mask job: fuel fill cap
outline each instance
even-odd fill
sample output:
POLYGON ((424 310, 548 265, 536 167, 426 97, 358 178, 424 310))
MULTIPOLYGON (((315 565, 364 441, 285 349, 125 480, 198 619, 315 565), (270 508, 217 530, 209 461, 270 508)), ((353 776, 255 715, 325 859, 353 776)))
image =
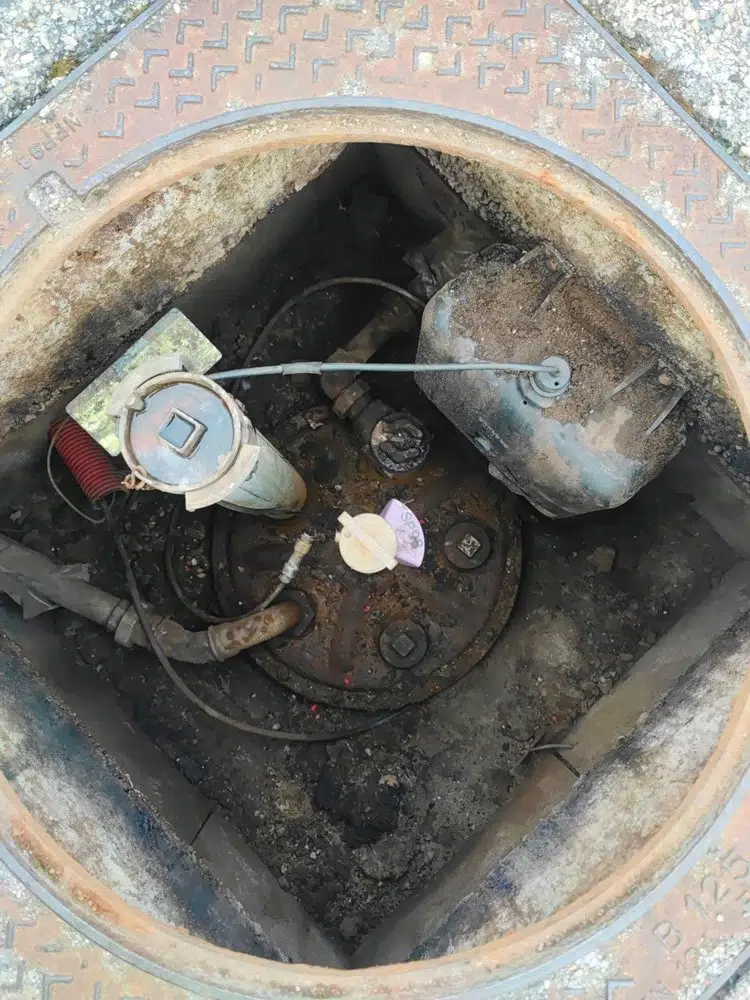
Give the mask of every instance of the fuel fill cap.
POLYGON ((186 493, 205 488, 222 478, 233 466, 247 437, 247 424, 235 400, 210 379, 189 372, 167 372, 148 379, 134 390, 124 406, 120 428, 123 455, 127 462, 148 483, 158 489, 174 493, 186 493))
POLYGON ((135 475, 155 489, 185 496, 186 509, 195 510, 218 502, 237 510, 259 512, 271 517, 289 517, 301 510, 306 500, 306 487, 303 479, 278 450, 252 425, 240 403, 208 376, 185 370, 179 356, 158 356, 127 375, 111 398, 109 414, 116 419, 121 453, 135 475))
POLYGON ((391 570, 396 567, 397 537, 394 528, 380 515, 372 513, 363 513, 353 517, 347 513, 342 513, 338 519, 343 528, 336 537, 341 555, 345 563, 357 572, 368 575, 387 569, 391 570))

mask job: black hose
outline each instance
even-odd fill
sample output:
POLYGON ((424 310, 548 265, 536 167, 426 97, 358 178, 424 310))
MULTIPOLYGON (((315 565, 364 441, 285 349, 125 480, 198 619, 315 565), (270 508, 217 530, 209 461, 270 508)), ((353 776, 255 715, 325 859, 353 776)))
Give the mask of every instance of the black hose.
MULTIPOLYGON (((285 587, 283 582, 277 582, 253 608, 238 615, 215 615, 200 608, 187 597, 179 580, 175 564, 176 548, 175 544, 177 527, 182 507, 180 500, 174 506, 169 520, 164 552, 165 574, 174 594, 183 607, 199 620, 207 624, 225 624, 240 620, 248 615, 265 610, 279 598, 285 587)), ((215 592, 216 590, 217 568, 212 557, 211 564, 211 571, 215 592)), ((212 554, 214 550, 213 537, 215 526, 215 513, 214 524, 210 530, 212 554)))
POLYGON ((244 733, 270 739, 299 743, 318 743, 333 742, 358 736, 382 725, 393 719, 399 712, 394 712, 356 728, 324 734, 301 733, 278 730, 271 730, 228 716, 204 702, 181 678, 166 655, 154 631, 143 603, 129 556, 121 537, 110 520, 116 547, 122 561, 130 596, 142 629, 157 660, 180 692, 194 704, 210 717, 244 733))
POLYGON ((421 311, 425 305, 424 300, 398 285, 378 278, 370 277, 345 276, 322 280, 307 287, 284 303, 263 327, 256 341, 267 334, 274 325, 288 312, 311 295, 335 286, 351 284, 366 285, 382 288, 400 295, 421 311))
MULTIPOLYGON (((323 280, 307 287, 299 293, 286 301, 281 306, 264 325, 254 340, 251 348, 243 360, 241 367, 247 367, 258 350, 260 343, 270 332, 280 319, 300 303, 310 296, 324 290, 341 285, 364 285, 382 288, 402 296, 421 312, 424 308, 425 302, 417 296, 398 285, 378 278, 370 277, 343 276, 323 280)), ((239 383, 239 378, 231 385, 231 391, 235 391, 239 383)))
POLYGON ((180 500, 175 503, 169 519, 165 543, 164 556, 165 572, 169 583, 175 595, 184 608, 190 612, 195 618, 207 624, 224 624, 233 620, 231 617, 215 615, 200 608, 188 598, 178 578, 175 566, 175 549, 176 531, 182 507, 180 500))

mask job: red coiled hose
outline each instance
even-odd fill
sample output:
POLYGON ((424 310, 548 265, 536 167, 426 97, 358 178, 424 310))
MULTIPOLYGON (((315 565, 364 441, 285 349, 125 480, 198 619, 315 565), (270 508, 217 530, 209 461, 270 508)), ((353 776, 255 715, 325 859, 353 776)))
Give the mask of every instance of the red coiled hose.
POLYGON ((53 423, 50 428, 50 440, 86 496, 91 501, 100 499, 122 489, 122 475, 117 473, 109 455, 76 421, 68 416, 53 423))

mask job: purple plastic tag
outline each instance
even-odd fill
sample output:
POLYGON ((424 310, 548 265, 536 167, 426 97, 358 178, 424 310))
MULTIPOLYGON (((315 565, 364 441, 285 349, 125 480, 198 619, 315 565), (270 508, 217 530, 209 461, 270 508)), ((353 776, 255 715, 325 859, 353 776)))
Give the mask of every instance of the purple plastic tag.
POLYGON ((423 561, 425 553, 425 539, 421 524, 413 511, 400 501, 392 498, 381 511, 381 515, 394 530, 397 538, 397 549, 395 558, 401 564, 416 568, 420 567, 423 561))

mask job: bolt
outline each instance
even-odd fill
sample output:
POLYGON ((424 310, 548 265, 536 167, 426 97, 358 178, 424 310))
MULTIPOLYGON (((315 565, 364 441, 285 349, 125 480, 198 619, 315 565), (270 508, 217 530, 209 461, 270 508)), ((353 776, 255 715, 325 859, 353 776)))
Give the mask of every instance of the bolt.
POLYGON ((463 521, 455 524, 446 532, 443 546, 446 557, 451 564, 460 570, 472 570, 480 568, 488 560, 492 547, 488 533, 482 526, 474 522, 463 521))
POLYGON ((373 456, 379 465, 385 472, 401 474, 415 470, 423 464, 427 456, 429 448, 429 436, 426 430, 416 418, 405 412, 388 413, 374 425, 370 438, 370 446, 373 456))
POLYGON ((389 665, 401 669, 408 669, 412 668, 422 661, 427 651, 427 636, 425 630, 418 624, 411 619, 391 622, 382 632, 379 639, 379 649, 382 657, 389 665))
POLYGON ((482 546, 482 541, 468 531, 457 544, 458 549, 469 559, 473 558, 482 546))
POLYGON ((412 651, 416 648, 416 644, 405 633, 401 633, 395 640, 391 642, 391 649, 395 651, 403 659, 407 658, 412 651))

